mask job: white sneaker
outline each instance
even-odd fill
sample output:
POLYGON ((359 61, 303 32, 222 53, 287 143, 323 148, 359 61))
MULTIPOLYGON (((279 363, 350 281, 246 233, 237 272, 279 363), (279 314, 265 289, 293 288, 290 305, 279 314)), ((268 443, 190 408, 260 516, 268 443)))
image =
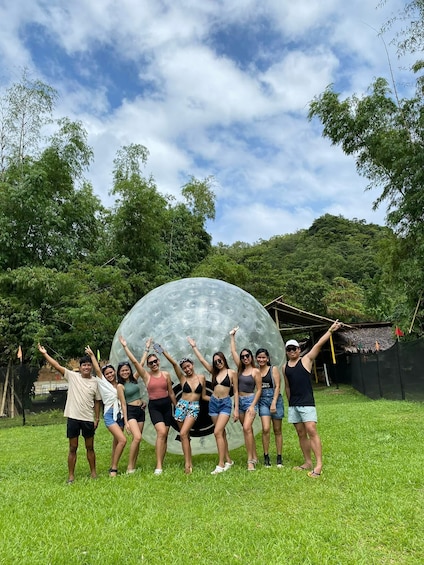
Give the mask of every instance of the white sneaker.
POLYGON ((221 467, 217 465, 215 469, 211 473, 212 475, 219 474, 225 471, 225 467, 221 467))
POLYGON ((224 470, 226 471, 231 468, 234 464, 234 461, 230 461, 232 462, 225 462, 224 466, 224 470))
POLYGON ((159 468, 155 469, 154 474, 155 475, 161 475, 163 471, 162 469, 157 469, 159 468))

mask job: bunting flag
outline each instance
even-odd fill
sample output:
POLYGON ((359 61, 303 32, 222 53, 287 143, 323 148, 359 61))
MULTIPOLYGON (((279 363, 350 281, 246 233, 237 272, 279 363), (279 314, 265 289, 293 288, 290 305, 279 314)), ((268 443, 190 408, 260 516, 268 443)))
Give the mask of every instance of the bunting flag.
POLYGON ((22 361, 23 355, 21 345, 19 345, 17 353, 17 358, 21 360, 19 361, 22 361))
POLYGON ((397 325, 395 329, 395 334, 397 337, 401 337, 404 336, 404 333, 397 325))

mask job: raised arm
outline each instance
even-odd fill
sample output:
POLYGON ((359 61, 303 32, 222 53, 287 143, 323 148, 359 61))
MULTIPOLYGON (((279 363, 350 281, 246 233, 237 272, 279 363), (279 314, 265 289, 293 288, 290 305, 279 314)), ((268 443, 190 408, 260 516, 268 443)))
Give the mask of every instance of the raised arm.
POLYGON ((239 328, 239 326, 235 326, 229 333, 230 337, 230 343, 231 351, 234 362, 238 369, 240 366, 240 358, 237 352, 236 347, 235 339, 235 335, 239 328))
POLYGON ((177 362, 163 347, 163 354, 168 361, 172 364, 175 373, 180 382, 185 378, 184 374, 177 362))
POLYGON ((63 375, 65 374, 65 367, 61 366, 56 360, 47 353, 47 351, 44 346, 42 346, 39 342, 38 345, 38 349, 40 352, 44 357, 48 363, 63 375))
POLYGON ((315 360, 324 344, 329 340, 333 332, 336 331, 342 327, 342 323, 336 320, 327 331, 318 341, 312 348, 302 359, 303 364, 307 370, 311 370, 314 359, 315 360))
MULTIPOLYGON (((126 340, 121 336, 119 336, 119 340, 126 354, 135 367, 138 374, 144 381, 148 380, 149 376, 147 372, 128 347, 126 340)), ((146 351, 143 356, 145 358, 146 351)), ((142 360, 143 362, 143 357, 142 360)))
POLYGON ((197 347, 196 341, 192 338, 191 337, 187 337, 188 342, 192 348, 194 353, 198 359, 205 368, 209 373, 212 373, 213 368, 211 364, 207 362, 203 356, 200 352, 197 347))
POLYGON ((85 349, 85 353, 90 356, 93 367, 97 376, 101 379, 103 378, 103 374, 101 370, 96 357, 89 345, 88 344, 85 349))

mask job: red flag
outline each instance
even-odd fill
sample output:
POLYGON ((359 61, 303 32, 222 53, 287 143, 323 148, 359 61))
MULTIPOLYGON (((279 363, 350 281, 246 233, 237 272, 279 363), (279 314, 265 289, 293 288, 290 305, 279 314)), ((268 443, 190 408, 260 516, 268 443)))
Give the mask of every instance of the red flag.
POLYGON ((404 332, 397 326, 396 325, 395 331, 395 335, 398 337, 404 336, 404 332))

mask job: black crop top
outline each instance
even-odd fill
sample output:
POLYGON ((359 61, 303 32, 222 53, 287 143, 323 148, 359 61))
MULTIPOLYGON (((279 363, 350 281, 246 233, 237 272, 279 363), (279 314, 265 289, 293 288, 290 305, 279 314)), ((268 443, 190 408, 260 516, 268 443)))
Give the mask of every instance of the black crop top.
POLYGON ((199 382, 195 390, 193 391, 189 384, 187 380, 186 380, 182 388, 183 393, 189 393, 200 394, 202 391, 202 384, 199 382))
POLYGON ((231 387, 231 383, 228 372, 224 378, 221 382, 216 382, 215 385, 216 386, 218 385, 230 388, 231 387))

